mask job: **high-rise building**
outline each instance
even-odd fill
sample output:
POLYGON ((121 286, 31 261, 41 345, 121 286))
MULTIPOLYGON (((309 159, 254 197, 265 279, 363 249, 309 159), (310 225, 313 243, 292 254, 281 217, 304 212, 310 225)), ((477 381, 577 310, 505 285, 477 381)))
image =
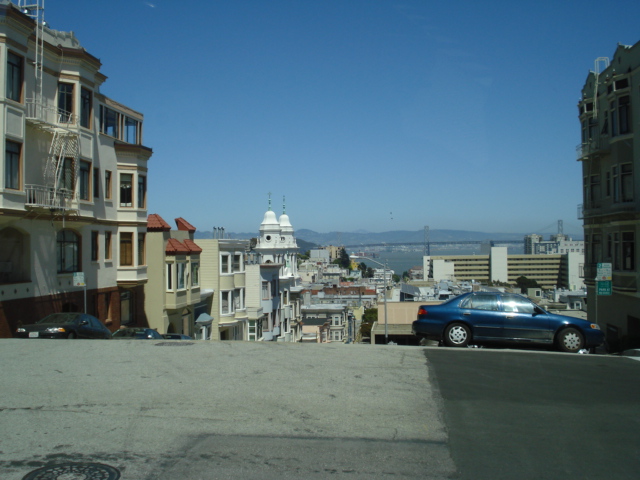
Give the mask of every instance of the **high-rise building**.
POLYGON ((73 33, 53 30, 45 26, 43 0, 36 0, 20 8, 8 1, 2 0, 0 6, 0 132, 2 138, 0 198, 0 337, 10 337, 19 323, 32 323, 55 311, 85 311, 96 316, 113 330, 124 324, 145 323, 143 286, 147 279, 145 251, 147 215, 147 163, 153 152, 143 145, 143 115, 102 94, 99 89, 107 77, 100 72, 101 62, 84 49, 73 33))
POLYGON ((635 253, 640 221, 640 42, 632 46, 618 45, 612 59, 601 57, 595 61, 595 68, 587 76, 578 105, 582 137, 577 149, 577 158, 582 164, 583 190, 583 202, 578 211, 584 222, 585 242, 585 280, 588 290, 588 318, 605 328, 608 345, 613 351, 640 346, 640 295, 638 288, 640 278, 635 253), (612 271, 610 289, 605 279, 596 283, 596 276, 602 264, 610 264, 612 271))

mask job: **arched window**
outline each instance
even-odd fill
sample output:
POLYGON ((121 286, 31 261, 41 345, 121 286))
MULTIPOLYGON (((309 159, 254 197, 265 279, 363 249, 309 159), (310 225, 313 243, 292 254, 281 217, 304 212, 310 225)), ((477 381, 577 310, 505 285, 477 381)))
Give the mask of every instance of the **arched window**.
POLYGON ((74 232, 70 230, 60 230, 57 235, 57 269, 58 273, 67 273, 78 272, 81 270, 80 261, 80 237, 74 232))

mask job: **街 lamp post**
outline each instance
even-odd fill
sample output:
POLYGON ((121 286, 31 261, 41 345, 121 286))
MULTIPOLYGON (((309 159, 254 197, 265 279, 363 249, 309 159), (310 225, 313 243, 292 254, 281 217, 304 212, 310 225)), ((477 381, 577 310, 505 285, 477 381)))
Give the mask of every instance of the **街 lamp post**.
POLYGON ((350 258, 355 259, 362 259, 369 260, 374 263, 383 267, 384 269, 384 288, 383 299, 384 305, 385 327, 385 344, 389 344, 388 335, 388 324, 387 301, 387 291, 388 287, 387 276, 387 261, 383 264, 379 262, 368 257, 353 255, 351 255, 350 258))

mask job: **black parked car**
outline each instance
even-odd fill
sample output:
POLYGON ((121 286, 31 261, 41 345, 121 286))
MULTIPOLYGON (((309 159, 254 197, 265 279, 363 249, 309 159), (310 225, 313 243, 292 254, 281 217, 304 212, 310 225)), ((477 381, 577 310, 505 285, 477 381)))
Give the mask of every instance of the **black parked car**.
POLYGON ((162 335, 155 330, 148 328, 143 328, 131 327, 120 329, 113 333, 112 338, 117 339, 163 339, 162 335))
POLYGON ((111 339, 111 333, 105 325, 103 324, 94 316, 82 313, 69 313, 55 313, 51 314, 34 324, 21 326, 17 328, 15 335, 18 338, 64 338, 73 339, 77 338, 92 339, 111 339))
POLYGON ((461 295, 441 304, 435 305, 421 305, 418 310, 417 320, 412 325, 413 333, 420 337, 440 341, 450 347, 465 347, 470 344, 495 343, 517 345, 529 345, 538 344, 554 346, 563 352, 578 352, 584 349, 593 349, 603 344, 605 335, 597 324, 577 318, 549 313, 527 298, 520 295, 508 293, 476 292, 461 295))

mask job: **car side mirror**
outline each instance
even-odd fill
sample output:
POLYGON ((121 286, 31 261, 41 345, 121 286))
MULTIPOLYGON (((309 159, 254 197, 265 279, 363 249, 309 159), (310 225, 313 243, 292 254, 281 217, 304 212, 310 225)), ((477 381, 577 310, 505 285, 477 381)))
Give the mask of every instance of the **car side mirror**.
POLYGON ((81 326, 88 325, 89 322, 87 320, 83 320, 81 321, 80 321, 79 325, 81 326))
POLYGON ((541 314, 544 314, 544 312, 539 306, 535 306, 534 308, 533 315, 534 316, 541 314))

